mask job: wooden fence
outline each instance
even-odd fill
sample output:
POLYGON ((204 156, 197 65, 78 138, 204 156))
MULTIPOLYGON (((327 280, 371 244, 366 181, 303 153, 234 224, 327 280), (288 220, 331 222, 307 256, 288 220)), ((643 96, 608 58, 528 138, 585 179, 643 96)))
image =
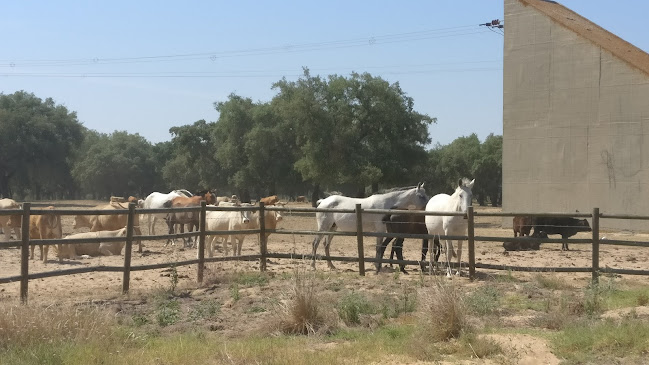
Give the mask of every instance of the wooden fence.
MULTIPOLYGON (((601 214, 598 208, 594 208, 592 213, 525 213, 477 212, 470 206, 466 215, 468 226, 467 234, 463 236, 434 236, 423 234, 410 234, 362 232, 362 222, 364 214, 384 215, 389 214, 402 214, 447 216, 452 215, 464 217, 465 213, 433 212, 406 210, 393 210, 363 209, 357 204, 355 210, 307 208, 267 207, 261 202, 259 206, 239 207, 221 207, 207 206, 203 200, 200 207, 151 209, 136 209, 133 203, 129 204, 128 209, 114 210, 56 209, 57 210, 32 209, 30 203, 24 203, 22 210, 0 210, 0 215, 22 215, 22 240, 13 242, 0 242, 0 248, 21 247, 21 275, 0 278, 0 284, 19 281, 21 301, 27 304, 29 279, 34 279, 92 272, 123 272, 122 292, 126 294, 129 290, 131 272, 197 264, 197 282, 202 282, 205 263, 238 260, 260 260, 260 271, 266 271, 266 260, 270 258, 283 259, 314 259, 311 254, 268 253, 265 233, 315 235, 317 231, 285 230, 276 230, 266 229, 264 219, 260 219, 259 229, 234 231, 206 231, 206 211, 259 211, 259 216, 263 218, 265 210, 295 213, 337 212, 342 213, 355 213, 357 220, 357 232, 330 232, 326 234, 345 236, 356 236, 358 255, 354 257, 344 256, 317 256, 316 259, 329 259, 340 262, 358 262, 359 275, 365 275, 365 262, 385 263, 427 266, 432 271, 433 265, 433 254, 428 261, 378 259, 364 256, 364 236, 381 237, 429 239, 431 245, 434 237, 442 239, 463 240, 468 241, 468 260, 469 276, 472 281, 478 269, 547 272, 592 272, 592 281, 597 282, 599 273, 614 273, 632 275, 649 275, 649 270, 631 270, 599 267, 599 219, 634 219, 649 220, 649 216, 613 215, 601 214), (200 211, 199 228, 197 232, 167 235, 141 235, 135 239, 144 241, 173 238, 198 237, 198 258, 184 261, 132 266, 131 257, 135 214, 169 213, 179 211, 200 211), (523 267, 504 265, 495 265, 475 262, 475 241, 496 242, 518 242, 531 240, 546 243, 592 244, 592 265, 588 267, 523 267), (512 217, 518 215, 592 218, 592 237, 588 239, 552 239, 475 236, 475 218, 479 216, 486 217, 512 217), (99 266, 69 269, 29 274, 29 250, 30 246, 108 242, 125 242, 124 266, 99 266), (103 215, 128 214, 127 237, 75 239, 29 239, 29 221, 31 215, 53 214, 61 215, 103 215), (253 255, 204 258, 206 235, 227 234, 234 233, 260 234, 259 254, 253 255)), ((606 240, 604 244, 649 247, 649 242, 632 242, 621 240, 606 240)))

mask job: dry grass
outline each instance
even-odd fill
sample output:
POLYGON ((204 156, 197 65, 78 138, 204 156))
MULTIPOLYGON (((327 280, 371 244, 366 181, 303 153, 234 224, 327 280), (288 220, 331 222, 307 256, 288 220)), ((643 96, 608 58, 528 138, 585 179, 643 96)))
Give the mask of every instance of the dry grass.
POLYGON ((305 269, 297 267, 294 271, 294 276, 289 291, 288 298, 282 301, 277 312, 277 327, 281 333, 288 334, 313 335, 319 333, 328 333, 334 328, 333 321, 325 316, 321 306, 321 301, 317 293, 319 288, 316 284, 317 279, 314 273, 307 273, 305 269))
POLYGON ((37 307, 32 305, 28 306, 20 306, 16 305, 3 309, 0 313, 0 348, 9 346, 20 347, 38 344, 47 344, 67 342, 104 341, 115 335, 115 320, 108 315, 106 308, 82 306, 78 307, 60 306, 37 307))
POLYGON ((456 285, 439 281, 430 288, 424 291, 420 294, 421 312, 421 324, 428 337, 434 341, 446 341, 455 338, 459 338, 462 333, 469 331, 467 310, 462 293, 456 285))

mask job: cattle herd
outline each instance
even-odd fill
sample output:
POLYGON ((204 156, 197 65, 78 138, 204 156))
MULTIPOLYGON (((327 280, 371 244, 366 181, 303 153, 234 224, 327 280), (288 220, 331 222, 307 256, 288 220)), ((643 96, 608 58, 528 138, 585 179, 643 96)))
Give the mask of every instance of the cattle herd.
MULTIPOLYGON (((144 201, 131 196, 127 199, 112 196, 109 203, 96 206, 92 210, 120 210, 129 209, 127 203, 134 203, 140 208, 175 208, 200 206, 200 201, 205 200, 208 205, 233 207, 253 205, 248 203, 241 203, 236 195, 229 197, 217 197, 212 191, 203 191, 193 194, 185 190, 175 190, 168 194, 152 193, 144 201)), ((73 229, 89 228, 89 232, 73 233, 64 239, 77 239, 126 237, 128 214, 94 215, 75 215, 73 229)), ((208 211, 206 215, 206 231, 254 230, 259 228, 259 213, 248 210, 232 211, 208 211)), ((59 261, 66 259, 75 259, 103 255, 120 255, 126 242, 110 241, 106 242, 73 244, 58 244, 54 246, 59 261)), ((30 239, 63 239, 61 217, 55 213, 55 206, 48 206, 42 214, 30 215, 29 232, 30 239)), ((198 227, 199 213, 182 211, 161 214, 161 218, 165 219, 170 235, 179 229, 182 234, 186 225, 190 231, 198 227)), ((224 234, 205 237, 210 258, 216 246, 220 242, 223 248, 224 254, 228 254, 228 239, 230 237, 234 255, 240 255, 244 237, 248 234, 224 234)), ((11 239, 11 232, 13 229, 16 239, 21 240, 22 215, 0 215, 0 226, 7 241, 11 239)), ((282 218, 280 211, 266 211, 264 218, 265 228, 274 229, 282 218)), ((0 209, 11 210, 22 209, 13 199, 0 199, 0 209)), ((260 199, 268 206, 283 205, 276 195, 260 199)), ((143 235, 140 226, 140 214, 135 214, 134 219, 134 236, 143 235)), ((49 245, 39 245, 42 263, 47 263, 49 245)), ((148 224, 148 234, 155 235, 154 224, 148 224)), ((155 214, 146 214, 148 222, 160 216, 155 214)), ((183 246, 193 246, 191 240, 183 240, 183 246)), ((34 260, 34 251, 36 246, 32 245, 30 258, 34 260)), ((138 250, 142 253, 142 242, 138 240, 138 250)), ((170 238, 167 243, 175 244, 175 240, 170 238)))
MULTIPOLYGON (((591 231, 588 220, 568 217, 533 216, 515 216, 513 220, 514 237, 524 238, 515 242, 503 242, 504 251, 540 250, 539 239, 558 234, 565 240, 579 232, 591 231)), ((217 196, 211 191, 203 191, 193 194, 185 190, 175 190, 167 194, 154 192, 142 200, 131 196, 127 199, 112 197, 110 203, 94 207, 95 210, 120 210, 129 208, 124 203, 133 203, 144 209, 193 207, 199 206, 204 199, 209 205, 232 207, 253 207, 251 203, 242 203, 235 194, 230 197, 217 196)), ((438 260, 441 250, 439 235, 459 235, 466 231, 466 220, 462 222, 461 217, 436 217, 409 214, 405 215, 386 215, 380 222, 380 227, 371 227, 372 230, 391 233, 424 234, 434 234, 434 262, 438 260), (446 227, 455 225, 459 228, 453 232, 448 231, 446 227), (454 223, 446 224, 446 218, 454 218, 454 223), (437 218, 443 230, 436 230, 437 218)), ((78 215, 74 217, 74 229, 89 228, 89 232, 71 234, 65 239, 125 237, 128 214, 110 215, 78 215)), ((260 223, 259 211, 247 210, 206 211, 206 231, 238 231, 259 229, 260 223)), ((102 255, 120 255, 125 242, 110 242, 71 244, 59 244, 54 247, 59 260, 102 255)), ((43 214, 30 216, 29 233, 31 239, 43 239, 62 238, 61 216, 54 213, 55 207, 49 206, 43 214)), ((142 215, 147 219, 148 235, 155 235, 155 222, 156 218, 165 219, 170 234, 177 231, 184 232, 185 225, 191 231, 198 228, 199 214, 195 212, 180 212, 142 215)), ((245 237, 250 234, 236 233, 206 236, 207 256, 212 257, 219 243, 225 256, 229 254, 228 239, 234 255, 240 255, 245 237)), ((4 232, 5 240, 10 240, 12 228, 17 239, 21 239, 21 215, 0 215, 0 228, 4 232)), ((316 215, 320 232, 354 223, 343 215, 341 219, 324 213, 316 215), (323 222, 331 220, 332 228, 322 228, 323 222)), ((444 200, 460 199, 462 192, 468 193, 469 203, 455 203, 451 210, 457 211, 456 204, 470 205, 472 181, 461 181, 455 195, 440 194, 444 200)), ((263 221, 267 229, 275 229, 282 218, 280 211, 265 211, 263 221)), ((396 254, 398 259, 402 260, 403 238, 398 238, 393 242, 390 260, 396 254)), ((394 238, 377 238, 377 258, 381 258, 387 246, 394 238)), ((11 199, 0 199, 0 209, 21 209, 20 205, 11 199)), ((258 200, 268 206, 283 206, 278 197, 274 195, 258 200)), ((441 197, 437 196, 430 200, 425 210, 447 211, 434 204, 441 197)), ((134 236, 143 235, 140 226, 140 214, 135 214, 134 236)), ((338 202, 330 207, 342 207, 345 197, 332 196, 325 201, 338 202)), ((46 264, 49 245, 40 245, 41 259, 46 264)), ((421 262, 424 263, 428 247, 428 239, 423 239, 421 262)), ((456 254, 447 239, 447 261, 456 254)), ((195 247, 195 242, 183 239, 183 247, 195 247)), ((313 244, 314 259, 318 241, 323 235, 317 235, 313 244)), ((461 257, 461 241, 459 241, 458 254, 458 265, 461 257)), ((295 199, 299 202, 308 202, 304 195, 295 199)), ((35 246, 31 246, 31 259, 34 259, 35 246)), ((568 243, 563 241, 562 250, 568 250, 568 243)), ((175 240, 170 237, 166 244, 175 244, 175 240)), ((142 252, 142 242, 138 241, 139 252, 142 252)), ((330 237, 325 247, 328 255, 330 237)), ((404 265, 399 268, 405 273, 404 265)), ((381 268, 377 262, 377 272, 381 268)))

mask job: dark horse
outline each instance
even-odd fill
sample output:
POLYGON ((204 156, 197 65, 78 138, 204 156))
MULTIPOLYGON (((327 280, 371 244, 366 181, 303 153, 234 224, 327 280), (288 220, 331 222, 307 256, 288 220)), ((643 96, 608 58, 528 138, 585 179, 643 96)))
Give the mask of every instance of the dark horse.
MULTIPOLYGON (((386 225, 386 229, 388 233, 412 234, 428 234, 427 228, 425 224, 425 215, 402 214, 404 215, 386 215, 381 219, 386 225)), ((392 260, 396 252, 397 260, 403 260, 403 253, 402 251, 404 238, 398 238, 386 237, 381 246, 377 247, 377 253, 378 257, 382 258, 388 244, 395 238, 391 252, 390 259, 392 260)), ((422 271, 425 269, 425 258, 428 251, 428 239, 422 239, 422 258, 420 264, 422 271)), ((440 254, 440 242, 438 238, 434 238, 434 259, 436 263, 440 254)), ((400 271, 407 274, 404 264, 400 264, 400 271)), ((380 271, 381 265, 379 262, 376 263, 377 273, 380 271)))

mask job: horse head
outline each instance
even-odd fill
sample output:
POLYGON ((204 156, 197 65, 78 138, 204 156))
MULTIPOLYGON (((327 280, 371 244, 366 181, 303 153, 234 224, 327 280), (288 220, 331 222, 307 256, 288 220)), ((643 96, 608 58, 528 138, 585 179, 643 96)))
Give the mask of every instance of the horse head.
MULTIPOLYGON (((470 181, 466 178, 461 178, 458 182, 458 186, 456 190, 452 196, 454 203, 456 207, 456 211, 461 212, 467 213, 466 212, 469 206, 472 206, 472 200, 473 198, 472 189, 474 185, 475 179, 470 181)), ((467 219, 466 213, 464 219, 467 219)))
POLYGON ((413 200, 410 205, 414 205, 417 209, 424 209, 429 200, 429 198, 426 193, 425 189, 423 188, 424 184, 423 182, 417 185, 416 188, 412 189, 414 195, 412 195, 412 200, 413 200))

